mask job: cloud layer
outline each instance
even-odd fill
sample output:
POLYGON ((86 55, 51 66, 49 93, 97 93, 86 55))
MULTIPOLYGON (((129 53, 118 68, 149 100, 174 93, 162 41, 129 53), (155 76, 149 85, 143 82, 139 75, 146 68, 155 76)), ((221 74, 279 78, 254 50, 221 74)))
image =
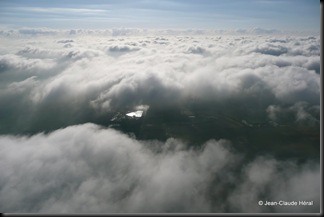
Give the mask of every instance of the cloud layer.
POLYGON ((233 149, 231 143, 225 140, 210 140, 197 149, 188 148, 183 142, 171 138, 164 143, 156 141, 137 141, 117 131, 110 129, 104 129, 92 124, 84 124, 55 131, 49 134, 39 134, 29 137, 0 136, 1 151, 0 208, 3 212, 79 213, 103 213, 190 212, 318 212, 319 208, 320 186, 320 169, 318 164, 314 162, 308 162, 300 166, 295 161, 279 161, 273 158, 263 156, 247 161, 233 149), (270 201, 314 201, 314 206, 278 206, 270 207, 257 205, 259 200, 270 201))
MULTIPOLYGON (((262 152, 250 157, 238 152, 239 144, 224 139, 207 141, 194 147, 177 138, 170 137, 166 141, 150 140, 141 140, 103 126, 112 118, 114 112, 131 110, 141 105, 151 108, 176 107, 193 103, 203 105, 240 121, 247 126, 260 122, 288 128, 300 136, 282 148, 300 148, 300 152, 316 150, 320 127, 320 36, 302 36, 272 35, 257 29, 257 34, 217 34, 213 32, 173 31, 165 30, 159 35, 159 31, 133 30, 124 29, 99 31, 83 30, 56 31, 52 30, 22 29, 1 32, 0 61, 0 175, 0 210, 4 212, 79 213, 178 212, 319 212, 320 172, 318 158, 313 159, 306 154, 303 163, 291 157, 279 159, 262 152), (314 206, 258 206, 259 201, 314 201, 314 206)), ((287 141, 283 136, 257 145, 267 149, 267 145, 276 147, 287 141)), ((279 135, 292 133, 288 130, 279 135)))
MULTIPOLYGON (((68 38, 40 36, 37 41, 32 38, 27 39, 2 37, 5 44, 0 50, 0 65, 1 87, 0 99, 3 103, 0 112, 4 119, 0 124, 0 133, 35 132, 43 130, 59 129, 59 127, 88 122, 94 122, 110 112, 142 104, 153 105, 174 105, 192 98, 205 101, 238 102, 242 104, 243 98, 246 105, 257 108, 265 117, 272 107, 282 107, 287 110, 289 107, 302 105, 307 110, 314 111, 303 117, 318 120, 320 110, 315 110, 319 106, 320 92, 320 46, 319 37, 279 36, 212 36, 208 35, 148 37, 138 36, 126 37, 122 36, 110 37, 87 35, 68 38), (44 129, 40 122, 52 122, 52 128, 44 129)), ((295 120, 299 121, 297 112, 295 120)))

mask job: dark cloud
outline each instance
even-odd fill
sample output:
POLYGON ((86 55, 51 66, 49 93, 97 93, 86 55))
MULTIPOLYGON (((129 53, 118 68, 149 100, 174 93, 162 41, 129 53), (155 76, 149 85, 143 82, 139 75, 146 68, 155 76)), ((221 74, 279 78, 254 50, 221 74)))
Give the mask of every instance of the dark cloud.
POLYGON ((281 32, 280 30, 274 29, 268 29, 258 28, 254 28, 250 30, 251 33, 256 34, 280 34, 281 32))
POLYGON ((135 51, 139 50, 139 48, 127 46, 116 46, 118 45, 109 47, 108 51, 109 50, 111 52, 126 52, 135 51))
POLYGON ((255 52, 257 52, 263 54, 277 56, 279 56, 288 52, 288 49, 284 47, 279 45, 280 46, 271 45, 271 44, 265 47, 261 47, 256 49, 255 52))
POLYGON ((310 127, 314 127, 315 126, 319 127, 320 123, 319 114, 319 106, 310 106, 310 104, 306 102, 301 101, 291 106, 287 107, 276 105, 269 105, 267 109, 268 114, 270 119, 277 122, 277 123, 284 124, 294 122, 299 125, 306 127, 306 126, 310 127))
POLYGON ((9 67, 10 69, 8 62, 6 60, 2 59, 0 61, 0 71, 1 73, 7 71, 8 71, 9 67))
POLYGON ((207 53, 206 49, 203 48, 198 46, 199 47, 190 47, 188 50, 189 53, 197 54, 201 54, 202 55, 206 53, 207 53))
POLYGON ((73 42, 75 41, 71 39, 68 39, 64 40, 60 40, 56 42, 59 43, 64 43, 62 44, 69 43, 73 42))
POLYGON ((18 31, 20 34, 27 35, 56 35, 57 33, 57 31, 52 29, 34 29, 27 28, 23 29, 19 29, 18 31))

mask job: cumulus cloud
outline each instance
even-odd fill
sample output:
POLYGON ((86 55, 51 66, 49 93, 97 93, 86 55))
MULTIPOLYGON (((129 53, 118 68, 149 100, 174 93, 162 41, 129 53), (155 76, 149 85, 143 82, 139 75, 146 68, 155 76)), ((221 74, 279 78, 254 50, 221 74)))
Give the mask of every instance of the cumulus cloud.
POLYGON ((102 128, 93 124, 85 124, 61 129, 48 134, 37 134, 30 137, 20 136, 0 136, 0 142, 1 150, 0 207, 3 212, 78 213, 124 213, 133 212, 137 213, 154 212, 267 212, 270 208, 263 206, 258 206, 257 202, 261 199, 272 200, 308 200, 314 202, 314 206, 283 207, 275 207, 280 212, 317 212, 319 208, 320 169, 317 163, 309 162, 302 167, 292 161, 282 162, 270 157, 260 157, 247 163, 232 147, 231 143, 224 140, 210 140, 197 149, 190 148, 180 141, 170 138, 164 143, 156 141, 138 141, 114 130, 102 128))
MULTIPOLYGON (((17 106, 27 111, 23 114, 16 109, 12 110, 5 106, 0 111, 3 115, 5 110, 10 121, 4 123, 10 127, 1 126, 2 131, 21 127, 19 123, 10 117, 19 117, 28 120, 38 112, 44 113, 54 105, 54 113, 58 120, 70 120, 66 122, 77 124, 86 121, 93 121, 108 112, 143 104, 152 105, 173 105, 194 98, 200 100, 230 102, 243 100, 252 107, 257 107, 266 117, 268 105, 280 106, 287 104, 292 105, 301 101, 313 106, 319 106, 320 86, 320 76, 319 37, 285 36, 240 36, 230 35, 216 36, 205 34, 183 36, 179 35, 151 36, 126 36, 121 35, 108 37, 96 36, 86 31, 82 36, 64 37, 60 35, 27 39, 2 37, 8 45, 1 48, 0 64, 1 88, 0 100, 4 100, 14 96, 8 89, 13 82, 31 81, 31 77, 37 84, 26 87, 24 92, 15 93, 17 106), (79 114, 72 120, 67 114, 79 114), (79 107, 79 112, 74 111, 79 107)), ((26 130, 40 130, 35 124, 26 122, 26 130)), ((39 118, 42 122, 47 120, 44 114, 45 119, 39 118)))
POLYGON ((114 53, 121 54, 129 52, 136 51, 140 50, 140 48, 133 46, 128 46, 126 45, 122 46, 114 45, 116 46, 111 46, 108 48, 108 52, 110 53, 114 53))
MULTIPOLYGON (((320 123, 320 36, 297 36, 281 34, 275 31, 266 32, 261 29, 238 30, 233 33, 216 31, 116 29, 108 30, 74 30, 23 29, 1 32, 0 61, 0 170, 0 209, 4 212, 80 213, 125 212, 319 212, 319 170, 318 159, 320 123), (164 140, 143 140, 107 127, 116 113, 133 111, 139 109, 148 112, 165 108, 180 115, 179 123, 171 127, 181 134, 181 124, 186 125, 192 134, 200 136, 199 143, 185 138, 176 138, 168 131, 164 140), (307 200, 315 202, 313 206, 258 206, 260 200, 264 201, 293 200, 307 200), (191 108, 204 111, 192 114, 191 108), (291 154, 291 148, 302 155, 291 154)), ((162 122, 170 116, 153 117, 160 123, 157 133, 170 130, 162 122)), ((151 122, 146 125, 149 131, 151 122)))
POLYGON ((316 166, 307 164, 300 168, 295 164, 291 162, 279 162, 271 158, 262 156, 257 158, 252 162, 246 165, 242 171, 242 181, 229 197, 229 201, 238 212, 288 212, 292 213, 297 212, 311 212, 316 209, 320 208, 319 194, 314 192, 319 191, 320 183, 319 165, 316 166), (289 203, 294 202, 299 205, 284 206, 280 205, 272 206, 261 206, 257 203, 261 201, 266 205, 266 201, 279 203, 280 201, 289 203), (300 206, 298 201, 313 201, 314 205, 312 206, 300 206))

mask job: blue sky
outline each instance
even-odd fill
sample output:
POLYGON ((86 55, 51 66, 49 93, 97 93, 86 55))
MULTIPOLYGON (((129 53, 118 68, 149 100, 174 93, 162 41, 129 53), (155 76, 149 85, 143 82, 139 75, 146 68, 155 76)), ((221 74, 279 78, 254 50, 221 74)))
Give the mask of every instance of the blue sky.
POLYGON ((89 28, 93 29, 114 28, 170 28, 193 29, 245 29, 257 27, 268 29, 307 31, 320 31, 320 0, 94 0, 90 1, 80 0, 57 0, 53 1, 47 0, 0 0, 0 26, 5 27, 34 27, 61 28, 65 29, 72 28, 89 28))

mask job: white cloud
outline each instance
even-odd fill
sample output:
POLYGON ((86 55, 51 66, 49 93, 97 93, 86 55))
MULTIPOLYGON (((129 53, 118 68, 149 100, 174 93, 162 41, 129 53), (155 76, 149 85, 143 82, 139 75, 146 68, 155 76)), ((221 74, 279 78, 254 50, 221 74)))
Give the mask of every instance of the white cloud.
POLYGON ((57 8, 53 7, 49 8, 35 7, 15 7, 16 10, 21 11, 35 12, 50 13, 62 14, 67 13, 74 14, 83 13, 89 15, 87 14, 92 14, 92 15, 100 13, 104 13, 108 11, 108 10, 97 9, 79 8, 57 8))
MULTIPOLYGON (((0 58, 1 88, 6 89, 14 82, 20 82, 32 77, 39 84, 29 87, 21 96, 25 102, 30 101, 34 109, 27 107, 30 117, 43 106, 48 107, 49 103, 64 108, 65 112, 54 114, 58 116, 68 114, 70 108, 79 108, 82 121, 88 118, 82 115, 83 108, 95 116, 106 113, 112 110, 144 104, 172 104, 188 99, 185 97, 192 97, 202 100, 221 100, 225 102, 230 99, 245 98, 246 102, 251 104, 259 98, 263 98, 262 108, 265 115, 267 106, 287 103, 291 106, 300 101, 306 102, 313 106, 319 106, 320 87, 319 38, 315 37, 285 36, 215 36, 211 35, 163 36, 123 36, 111 37, 93 36, 96 32, 90 33, 83 29, 84 35, 69 37, 63 36, 31 38, 5 38, 7 46, 3 47, 0 58), (68 42, 68 48, 61 42, 68 42)), ((17 116, 13 110, 7 116, 17 116)), ((4 92, 0 97, 9 97, 4 92)), ((13 121, 13 125, 18 124, 13 121)))
MULTIPOLYGON (((222 140, 217 141, 211 140, 197 150, 189 148, 182 142, 171 138, 164 143, 153 141, 140 142, 111 129, 104 129, 92 124, 85 124, 61 129, 48 134, 38 134, 30 137, 14 136, 0 136, 0 143, 1 150, 0 207, 3 212, 75 213, 178 212, 223 212, 227 209, 240 212, 263 212, 269 209, 257 205, 257 201, 264 196, 268 199, 297 200, 312 200, 316 203, 314 207, 299 207, 301 212, 306 211, 315 212, 319 210, 319 167, 310 163, 300 169, 294 162, 283 162, 270 158, 260 157, 242 167, 242 157, 235 153, 228 141, 222 140), (227 193, 221 192, 227 184, 235 185, 227 193), (222 200, 213 199, 222 195, 222 200), (308 185, 304 186, 304 180, 308 185), (270 191, 266 190, 270 185, 270 191)), ((287 212, 292 211, 288 208, 277 210, 287 212)))
POLYGON ((204 201, 205 187, 208 181, 205 176, 211 172, 218 172, 228 161, 232 155, 223 147, 223 142, 211 142, 206 145, 205 149, 200 152, 195 152, 181 148, 178 141, 168 139, 161 154, 155 154, 142 144, 115 131, 101 129, 92 124, 78 125, 54 132, 48 135, 39 134, 29 138, 1 137, 2 158, 1 170, 3 174, 1 181, 1 210, 8 212, 53 212, 57 213, 72 212, 155 212, 174 211, 178 212, 185 211, 208 211, 208 204, 204 201), (18 155, 15 154, 17 147, 19 151, 18 155))
MULTIPOLYGON (((271 157, 260 156, 252 160, 237 154, 228 140, 212 140, 204 144, 199 144, 200 149, 190 149, 186 143, 170 137, 166 142, 152 141, 140 141, 110 129, 103 129, 93 124, 76 125, 90 122, 98 123, 109 118, 110 112, 143 108, 181 105, 196 99, 198 103, 213 102, 221 112, 234 114, 250 123, 246 116, 263 117, 263 121, 272 121, 273 125, 298 126, 302 133, 306 127, 310 135, 319 135, 320 108, 320 38, 269 34, 260 36, 227 34, 215 35, 215 31, 209 32, 126 29, 100 30, 74 30, 22 29, 1 32, 0 61, 0 166, 0 210, 7 212, 50 212, 57 213, 90 212, 224 212, 230 210, 240 212, 273 212, 306 211, 315 212, 319 211, 319 168, 316 162, 307 162, 300 165, 294 161, 284 162, 271 157), (257 205, 257 200, 314 200, 315 205, 311 207, 261 207, 257 205), (314 183, 311 185, 302 185, 302 181, 314 183), (33 136, 13 136, 17 135, 32 134, 33 136)), ((306 146, 303 140, 295 144, 306 146)))
POLYGON ((268 157, 263 157, 262 155, 244 167, 243 172, 243 179, 242 181, 229 197, 229 203, 239 212, 247 212, 251 213, 258 212, 265 212, 269 213, 278 212, 284 213, 287 212, 291 213, 300 212, 312 212, 312 210, 319 209, 320 205, 319 193, 315 193, 320 191, 320 170, 319 165, 315 166, 310 164, 303 165, 302 167, 293 162, 280 162, 268 157), (265 206, 266 201, 279 203, 281 201, 290 202, 295 201, 298 205, 300 201, 313 201, 313 206, 303 206, 299 205, 293 206, 283 206, 279 205, 273 206, 265 206), (260 206, 257 202, 262 201, 264 205, 260 206))

